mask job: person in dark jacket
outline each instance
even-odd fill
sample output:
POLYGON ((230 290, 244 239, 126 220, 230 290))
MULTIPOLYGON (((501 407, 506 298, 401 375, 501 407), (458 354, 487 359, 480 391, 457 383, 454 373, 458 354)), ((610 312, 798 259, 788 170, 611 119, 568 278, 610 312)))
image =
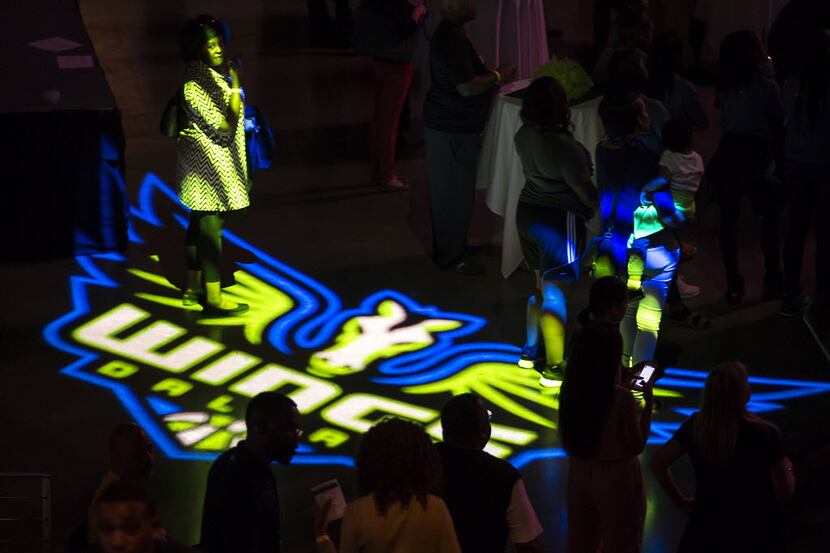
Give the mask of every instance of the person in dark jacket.
POLYGON ((200 549, 208 553, 279 553, 281 545, 280 506, 275 480, 270 466, 273 461, 288 465, 297 448, 301 434, 299 413, 296 404, 288 397, 275 392, 263 392, 252 398, 246 410, 247 438, 217 458, 209 472, 203 512, 200 549))
POLYGON ((762 299, 769 300, 781 298, 783 283, 779 242, 778 211, 783 199, 776 194, 772 178, 781 160, 785 116, 779 87, 774 80, 765 76, 763 70, 767 60, 760 40, 753 31, 739 31, 726 36, 721 44, 718 63, 718 93, 717 98, 722 134, 718 148, 707 166, 707 175, 712 183, 713 193, 721 208, 720 243, 727 284, 726 301, 731 305, 740 305, 745 294, 745 283, 739 268, 737 240, 742 199, 748 198, 760 222, 764 270, 762 299))
POLYGON ((445 481, 444 498, 454 522, 462 553, 503 553, 508 539, 513 543, 518 553, 538 553, 543 551, 540 537, 542 529, 528 496, 520 473, 511 464, 483 451, 491 436, 490 412, 482 399, 474 394, 468 393, 454 396, 442 409, 441 420, 444 441, 436 445, 443 461, 445 481))
POLYGON ((783 95, 787 121, 785 157, 785 172, 789 186, 790 197, 788 227, 785 240, 784 257, 784 278, 785 290, 780 313, 785 316, 798 315, 809 303, 801 288, 801 273, 806 235, 812 227, 815 238, 815 303, 810 307, 807 320, 816 336, 826 350, 830 344, 830 225, 822 221, 823 212, 830 201, 830 85, 830 30, 816 25, 806 34, 801 66, 784 86, 783 95))

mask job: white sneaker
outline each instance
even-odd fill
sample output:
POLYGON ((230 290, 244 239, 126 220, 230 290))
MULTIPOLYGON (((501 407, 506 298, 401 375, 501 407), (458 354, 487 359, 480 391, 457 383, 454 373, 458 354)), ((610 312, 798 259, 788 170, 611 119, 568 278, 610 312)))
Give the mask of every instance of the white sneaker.
POLYGON ((678 289, 679 294, 682 299, 690 299, 698 296, 701 291, 699 287, 686 283, 682 277, 683 276, 677 275, 676 282, 678 289))

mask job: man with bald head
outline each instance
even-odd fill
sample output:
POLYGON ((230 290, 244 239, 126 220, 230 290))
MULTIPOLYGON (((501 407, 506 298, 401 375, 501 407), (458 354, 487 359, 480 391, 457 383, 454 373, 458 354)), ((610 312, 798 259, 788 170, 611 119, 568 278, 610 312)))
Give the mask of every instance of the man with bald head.
POLYGON ((476 395, 468 393, 455 396, 444 407, 440 416, 444 441, 437 446, 443 460, 445 482, 444 499, 452 516, 458 539, 463 553, 503 553, 508 539, 514 544, 517 553, 541 553, 543 549, 540 539, 542 529, 528 496, 520 473, 512 465, 483 451, 491 436, 490 412, 482 399, 476 395))
POLYGON ((109 438, 109 450, 110 458, 109 469, 102 479, 96 491, 88 511, 87 524, 87 535, 89 543, 95 543, 98 538, 96 510, 98 499, 107 488, 116 483, 122 482, 127 484, 143 486, 147 484, 151 475, 154 462, 152 443, 143 429, 134 423, 123 423, 116 426, 112 431, 109 438))

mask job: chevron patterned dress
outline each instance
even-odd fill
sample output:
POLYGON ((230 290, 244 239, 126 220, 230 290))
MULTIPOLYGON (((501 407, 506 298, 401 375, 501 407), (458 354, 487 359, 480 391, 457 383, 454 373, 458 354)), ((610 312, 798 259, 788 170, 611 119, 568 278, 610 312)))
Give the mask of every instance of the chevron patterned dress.
POLYGON ((248 207, 249 199, 246 187, 247 178, 245 137, 242 122, 244 115, 244 105, 240 106, 239 122, 232 133, 223 132, 219 127, 225 119, 230 100, 230 88, 224 76, 200 61, 190 61, 186 66, 182 105, 188 121, 186 127, 180 132, 177 144, 177 178, 180 201, 190 209, 200 211, 232 211, 248 207))

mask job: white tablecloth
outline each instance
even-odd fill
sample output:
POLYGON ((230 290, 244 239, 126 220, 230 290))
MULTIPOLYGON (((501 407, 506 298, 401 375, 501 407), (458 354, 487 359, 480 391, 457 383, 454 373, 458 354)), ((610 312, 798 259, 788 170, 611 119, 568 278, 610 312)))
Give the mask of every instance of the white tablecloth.
MULTIPOLYGON (((508 91, 528 85, 528 80, 506 89, 495 99, 485 136, 477 173, 477 188, 487 190, 486 202, 489 209, 504 218, 501 271, 506 279, 519 267, 523 259, 515 218, 518 199, 525 182, 521 161, 514 147, 514 137, 521 125, 519 114, 522 101, 504 94, 508 91)), ((596 98, 572 107, 571 114, 575 138, 587 148, 593 158, 596 146, 605 134, 597 109, 602 98, 596 98)))
POLYGON ((764 43, 774 20, 788 0, 697 0, 695 12, 695 17, 705 22, 707 29, 702 52, 704 60, 713 62, 717 60, 720 43, 724 37, 733 32, 747 29, 755 31, 764 43))

